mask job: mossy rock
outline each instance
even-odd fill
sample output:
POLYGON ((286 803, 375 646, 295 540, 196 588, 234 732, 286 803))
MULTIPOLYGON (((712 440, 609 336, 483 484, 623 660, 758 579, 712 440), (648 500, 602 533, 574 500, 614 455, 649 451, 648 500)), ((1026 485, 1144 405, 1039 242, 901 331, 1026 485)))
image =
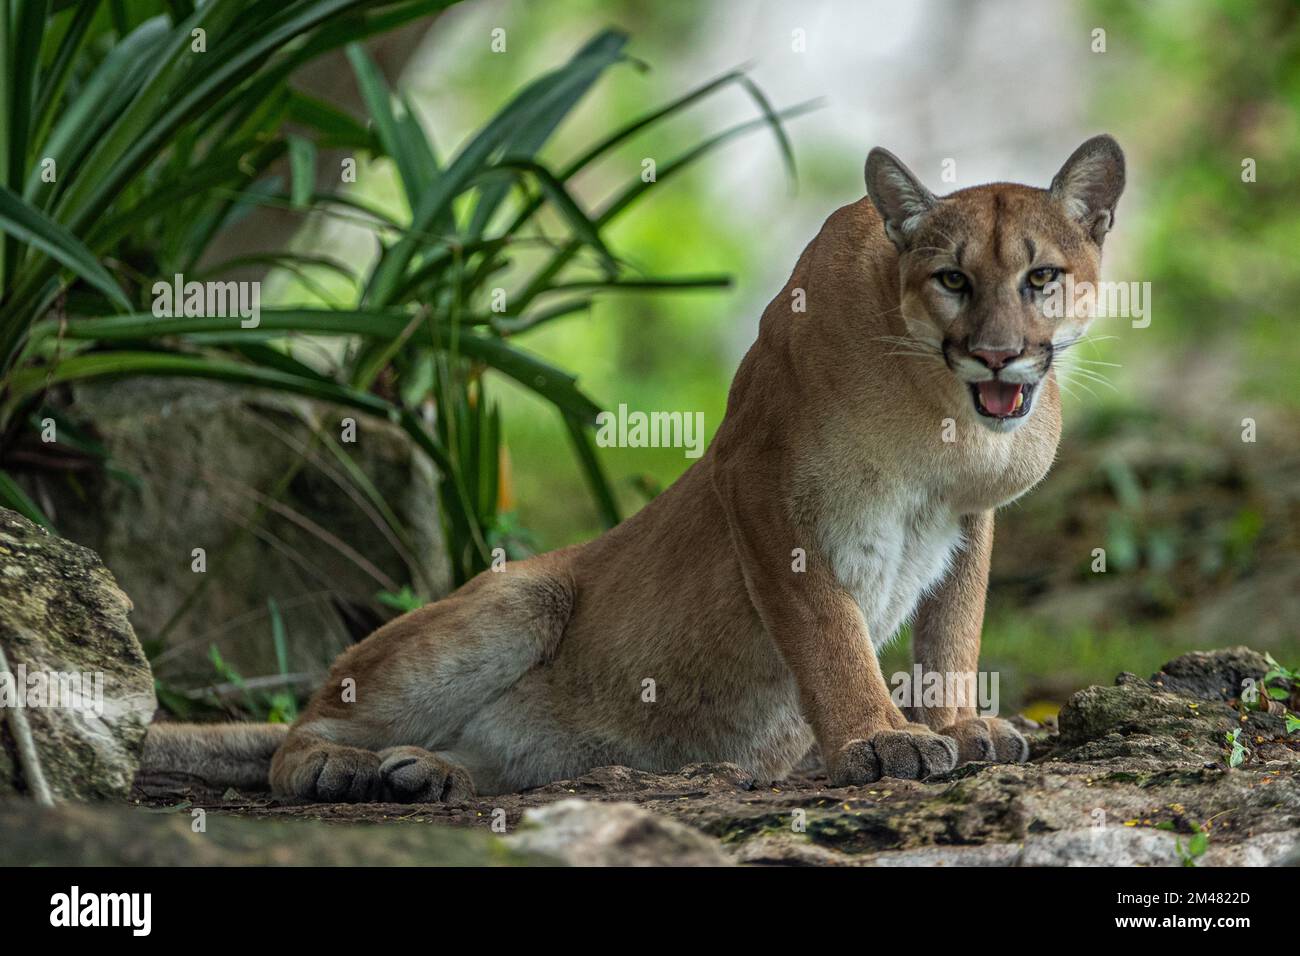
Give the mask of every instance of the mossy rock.
MULTIPOLYGON (((151 671, 127 615, 132 605, 94 552, 53 535, 14 512, 0 508, 0 642, 11 670, 0 688, 6 707, 21 699, 42 771, 55 796, 82 799, 124 797, 130 789, 147 725, 157 708, 151 671)), ((32 788, 20 773, 16 747, 6 720, 0 722, 0 794, 27 793, 32 788)))

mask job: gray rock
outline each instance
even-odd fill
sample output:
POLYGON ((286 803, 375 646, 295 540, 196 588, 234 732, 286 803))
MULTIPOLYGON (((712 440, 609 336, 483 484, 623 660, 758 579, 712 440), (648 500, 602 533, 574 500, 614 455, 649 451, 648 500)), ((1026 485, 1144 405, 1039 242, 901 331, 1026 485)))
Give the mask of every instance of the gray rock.
MULTIPOLYGON (((1144 828, 1117 826, 1105 826, 1039 835, 1027 840, 1017 862, 1021 866, 1169 866, 1182 865, 1177 846, 1180 838, 1171 833, 1144 828)), ((1182 843, 1187 844, 1189 837, 1181 837, 1182 843)))
POLYGON ((1122 758, 1130 770, 1188 768, 1222 762, 1226 753, 1225 734, 1240 727, 1244 740, 1282 738, 1287 734, 1281 713, 1251 712, 1244 715, 1228 702, 1240 694, 1244 679, 1260 681, 1269 666, 1262 654, 1240 647, 1211 652, 1193 652, 1172 660, 1148 681, 1123 673, 1113 687, 1089 687, 1074 694, 1059 713, 1059 743, 1064 750, 1052 759, 1093 762, 1122 758))
POLYGON ((1016 844, 929 846, 912 849, 851 855, 815 843, 796 833, 766 833, 735 845, 731 850, 734 859, 742 864, 776 866, 839 866, 898 867, 925 866, 960 867, 993 867, 1015 865, 1023 848, 1016 844))
MULTIPOLYGON (((1023 844, 988 844, 980 846, 929 847, 907 851, 872 854, 855 861, 858 866, 1022 866, 1026 867, 1137 866, 1186 866, 1188 837, 1149 829, 1108 826, 1030 836, 1023 844)), ((1215 867, 1280 865, 1300 837, 1300 829, 1259 835, 1238 843, 1221 846, 1211 846, 1193 862, 1198 866, 1215 867)))
POLYGON ((1202 699, 1227 701, 1241 697, 1247 679, 1258 682, 1271 666, 1264 655, 1245 646, 1238 646, 1215 651, 1198 651, 1185 654, 1169 662, 1151 678, 1152 683, 1168 691, 1202 699))
MULTIPOLYGON (((1046 833, 1027 837, 1023 843, 991 843, 979 845, 943 845, 849 856, 790 835, 767 834, 742 843, 732 850, 737 862, 762 865, 903 867, 918 866, 975 867, 1184 866, 1190 836, 1136 827, 1108 826, 1046 833)), ((1287 855, 1300 841, 1300 829, 1260 834, 1240 842, 1217 846, 1212 843, 1194 862, 1197 866, 1215 867, 1288 865, 1287 855)))
POLYGON ((1197 861, 1198 865, 1210 867, 1237 866, 1275 866, 1300 864, 1300 856, 1295 855, 1300 849, 1300 829, 1259 834, 1237 845, 1215 845, 1212 840, 1203 856, 1197 861))
MULTIPOLYGON (((1101 828, 1058 832, 1036 836, 1027 840, 1016 864, 1022 866, 1184 866, 1189 858, 1187 851, 1189 837, 1149 829, 1108 826, 1101 828)), ((1255 835, 1237 843, 1216 846, 1213 840, 1202 855, 1193 859, 1196 866, 1270 866, 1279 863, 1300 837, 1300 829, 1255 835)))
POLYGON ((731 863, 717 842, 691 828, 629 803, 565 799, 541 808, 527 811, 520 830, 506 839, 507 844, 518 850, 550 856, 576 866, 725 866, 731 863))
MULTIPOLYGON (((4 692, 21 695, 41 769, 55 797, 87 799, 125 796, 131 786, 146 728, 156 708, 152 674, 127 616, 132 604, 93 552, 51 534, 13 512, 0 508, 0 642, 11 670, 4 692)), ((0 793, 29 792, 31 782, 21 778, 14 739, 6 722, 0 719, 0 793)), ((0 717, 10 716, 0 707, 0 717)))
POLYGON ((856 865, 856 861, 846 855, 815 843, 802 834, 788 830, 784 832, 775 831, 761 833, 751 838, 737 842, 727 847, 733 860, 737 863, 745 865, 821 867, 826 866, 847 866, 856 865))
POLYGON ((232 814, 200 813, 186 804, 154 811, 122 806, 67 804, 48 810, 26 802, 0 801, 0 866, 491 866, 558 865, 558 861, 505 846, 502 840, 486 832, 406 823, 341 827, 304 820, 248 820, 232 814))
POLYGON ((881 867, 927 866, 960 867, 999 867, 1016 865, 1023 851, 1023 846, 1015 844, 988 844, 976 846, 934 846, 896 852, 871 854, 862 858, 859 865, 881 867))

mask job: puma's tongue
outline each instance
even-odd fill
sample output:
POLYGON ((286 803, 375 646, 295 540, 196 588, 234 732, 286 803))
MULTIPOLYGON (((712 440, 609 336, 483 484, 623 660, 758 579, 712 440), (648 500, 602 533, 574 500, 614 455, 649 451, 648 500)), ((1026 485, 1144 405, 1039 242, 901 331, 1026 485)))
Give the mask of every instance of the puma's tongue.
POLYGON ((986 411, 993 415, 1004 416, 1010 414, 1018 408, 1022 387, 1021 383, 1009 383, 993 380, 976 383, 981 404, 986 411))

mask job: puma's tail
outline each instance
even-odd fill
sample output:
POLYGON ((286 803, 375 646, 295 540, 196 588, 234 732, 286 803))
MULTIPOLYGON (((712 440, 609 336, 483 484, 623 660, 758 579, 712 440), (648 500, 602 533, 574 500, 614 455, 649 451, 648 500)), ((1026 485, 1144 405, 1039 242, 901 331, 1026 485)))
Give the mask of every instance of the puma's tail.
POLYGON ((289 728, 287 724, 201 724, 162 723, 151 725, 147 730, 138 776, 182 774, 198 778, 209 785, 253 789, 268 789, 271 758, 284 742, 289 728))

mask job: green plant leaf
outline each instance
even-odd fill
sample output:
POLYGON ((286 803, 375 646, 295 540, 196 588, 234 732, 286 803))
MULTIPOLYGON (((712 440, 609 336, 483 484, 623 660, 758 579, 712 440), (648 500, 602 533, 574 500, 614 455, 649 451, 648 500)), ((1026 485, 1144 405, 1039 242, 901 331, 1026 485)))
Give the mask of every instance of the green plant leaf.
POLYGON ((53 530, 51 523, 38 506, 6 471, 0 469, 0 502, 32 521, 49 530, 53 530))
POLYGON ((318 145, 325 149, 362 149, 373 151, 379 148, 378 140, 373 133, 346 113, 329 103, 295 90, 290 92, 287 109, 289 119, 316 132, 318 145))
MULTIPOLYGON (((414 205, 411 226, 417 232, 427 231, 448 209, 453 199, 466 189, 494 153, 505 145, 516 133, 519 123, 528 117, 549 116, 558 111, 566 112, 581 93, 588 89, 603 70, 620 56, 627 37, 614 31, 606 31, 590 42, 565 66, 532 83, 512 99, 463 149, 414 205)), ((366 302, 374 306, 388 305, 421 244, 414 239, 406 236, 382 256, 367 287, 366 302)))
MULTIPOLYGON (((764 118, 738 124, 710 137, 658 169, 656 176, 657 185, 662 183, 729 141, 763 126, 768 122, 764 118)), ((525 309, 537 295, 550 287, 556 277, 580 250, 582 244, 575 240, 570 242, 553 256, 550 261, 535 274, 522 293, 515 297, 516 309, 525 309)), ((603 228, 648 192, 649 184, 638 178, 606 206, 596 218, 595 223, 598 228, 603 228)), ((789 119, 807 112, 817 107, 820 101, 809 101, 780 111, 778 115, 781 119, 789 119)))
POLYGON ((315 190, 316 162, 316 149, 312 142, 304 138, 290 135, 288 139, 292 189, 291 194, 291 205, 297 209, 303 209, 308 206, 315 190))
POLYGON ((100 6, 100 0, 83 0, 76 4, 72 18, 59 42, 59 46, 49 66, 44 72, 34 108, 35 125, 30 140, 33 144, 44 144, 47 135, 58 115, 57 106, 63 94, 83 46, 89 35, 89 28, 100 6))
POLYGON ((130 308, 130 304, 120 288, 85 245, 56 222, 27 203, 8 188, 0 187, 0 229, 46 254, 104 293, 110 300, 125 310, 130 308))
POLYGON ((376 133, 382 148, 395 162, 409 202, 414 207, 432 180, 435 172, 430 146, 404 104, 406 119, 402 121, 394 111, 392 94, 378 68, 360 45, 353 43, 346 48, 346 55, 352 65, 367 111, 375 125, 376 133))
POLYGON ((594 442, 583 421, 570 415, 563 415, 564 421, 585 478, 597 504, 601 520, 607 528, 613 527, 621 520, 616 499, 612 488, 599 461, 594 442))
POLYGON ((134 375, 180 376, 215 379, 229 383, 265 387, 350 406, 386 418, 393 418, 394 408, 381 398, 317 378, 307 379, 274 369, 217 358, 157 352, 108 351, 83 354, 66 358, 49 368, 30 368, 16 371, 10 378, 11 402, 18 401, 57 383, 134 375))
MULTIPOLYGON (((308 332, 320 335, 362 335, 392 342, 410 335, 414 316, 408 313, 373 310, 339 311, 316 309, 263 309, 258 329, 240 329, 240 317, 180 317, 160 318, 144 313, 68 321, 62 329, 63 338, 71 340, 128 341, 191 333, 208 333, 210 342, 234 342, 254 339, 253 333, 308 332), (225 337, 215 338, 214 333, 225 333, 225 337)), ((582 421, 591 423, 601 408, 577 388, 575 377, 495 336, 465 332, 456 342, 459 353, 504 373, 582 421)), ((246 377, 254 367, 216 361, 213 365, 249 384, 257 384, 246 377)), ((159 368, 203 368, 203 361, 181 356, 168 356, 168 361, 159 363, 159 368)), ((48 337, 61 333, 59 324, 47 321, 33 330, 33 337, 48 337)), ((331 385, 339 394, 360 395, 367 394, 344 386, 331 385)), ((95 368, 111 367, 111 353, 102 354, 95 368)), ((155 374, 186 374, 163 371, 155 374)), ((31 370, 44 376, 45 370, 31 370)), ((99 374, 116 374, 102 370, 99 374)))
POLYGON ((612 254, 601 237, 598 225, 584 212, 559 179, 544 167, 532 161, 519 159, 505 159, 487 170, 488 175, 497 170, 506 170, 528 175, 536 180, 541 190, 569 223, 579 239, 592 247, 600 256, 607 272, 611 276, 617 273, 618 267, 612 254))
MULTIPOLYGON (((562 70, 538 82, 538 88, 547 91, 538 97, 537 107, 521 115, 519 122, 513 126, 503 144, 505 159, 528 160, 532 158, 581 99, 606 66, 620 58, 627 39, 626 35, 613 31, 605 31, 588 42, 562 70)), ((468 231, 471 241, 481 236, 505 195, 505 187, 489 184, 480 191, 468 231)))
POLYGON ((404 613, 416 610, 428 602, 408 586, 403 586, 399 592, 391 592, 381 591, 375 597, 380 603, 404 613))
MULTIPOLYGON (((39 79, 39 59, 48 13, 48 0, 28 0, 18 5, 12 16, 12 25, 16 42, 12 43, 12 53, 6 55, 8 71, 2 88, 4 97, 3 145, 6 155, 0 159, 5 173, 0 181, 15 197, 21 194, 33 119, 33 106, 39 79)), ((4 242, 0 255, 0 275, 5 275, 12 266, 16 265, 19 252, 17 238, 11 234, 4 242)), ((0 6, 0 13, 10 18, 8 2, 0 6)))

